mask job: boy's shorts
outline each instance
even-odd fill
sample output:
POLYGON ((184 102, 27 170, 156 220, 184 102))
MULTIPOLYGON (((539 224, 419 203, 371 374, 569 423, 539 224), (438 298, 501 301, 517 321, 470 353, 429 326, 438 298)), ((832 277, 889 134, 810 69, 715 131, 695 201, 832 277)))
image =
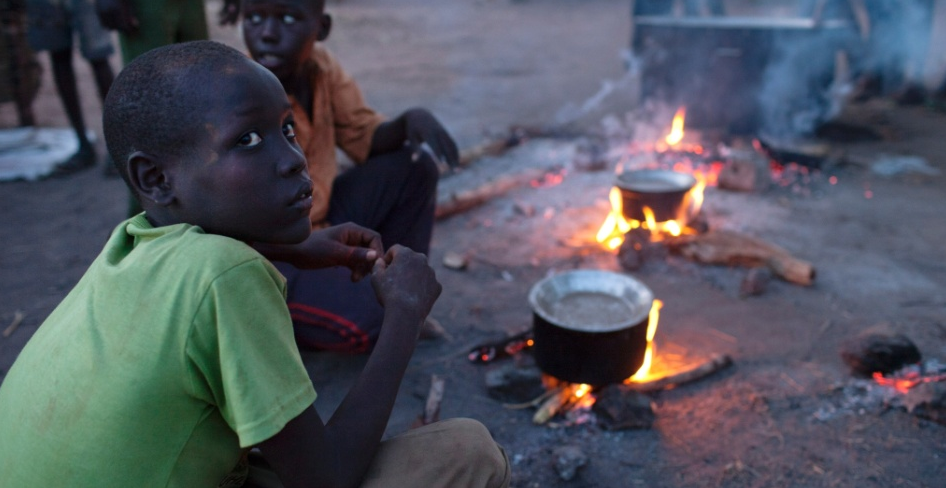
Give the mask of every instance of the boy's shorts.
POLYGON ((72 51, 74 35, 78 36, 82 56, 89 60, 98 60, 106 58, 114 52, 111 33, 101 26, 95 11, 94 0, 27 0, 28 41, 35 51, 72 51))
POLYGON ((123 62, 127 64, 138 56, 155 48, 175 43, 209 39, 209 35, 204 0, 133 0, 131 4, 139 21, 139 30, 134 36, 120 35, 123 62))

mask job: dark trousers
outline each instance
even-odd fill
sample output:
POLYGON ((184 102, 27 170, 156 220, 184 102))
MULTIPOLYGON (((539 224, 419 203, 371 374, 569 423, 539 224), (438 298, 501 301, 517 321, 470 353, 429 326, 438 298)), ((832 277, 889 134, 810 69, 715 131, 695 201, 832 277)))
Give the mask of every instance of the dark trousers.
MULTIPOLYGON (((432 233, 439 173, 436 164, 426 155, 412 162, 410 150, 404 149, 374 157, 340 175, 334 183, 329 207, 328 220, 332 225, 351 222, 380 232, 385 249, 398 244, 426 254, 429 250, 432 233)), ((340 267, 318 270, 299 270, 285 263, 274 263, 288 280, 288 304, 299 345, 306 348, 356 353, 369 351, 379 335, 383 317, 383 309, 378 302, 368 277, 352 284, 349 269, 340 267)))

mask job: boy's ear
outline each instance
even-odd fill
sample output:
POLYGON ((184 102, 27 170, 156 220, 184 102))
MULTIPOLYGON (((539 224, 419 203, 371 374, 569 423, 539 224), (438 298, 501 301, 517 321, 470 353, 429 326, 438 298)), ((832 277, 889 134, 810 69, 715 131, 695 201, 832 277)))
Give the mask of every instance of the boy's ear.
POLYGON ((317 41, 324 41, 328 36, 330 32, 332 25, 332 19, 330 15, 323 13, 319 20, 319 32, 317 37, 317 41))
POLYGON ((166 163, 162 160, 141 151, 137 151, 129 156, 128 163, 129 181, 131 185, 141 198, 161 206, 168 206, 174 201, 174 194, 166 163))

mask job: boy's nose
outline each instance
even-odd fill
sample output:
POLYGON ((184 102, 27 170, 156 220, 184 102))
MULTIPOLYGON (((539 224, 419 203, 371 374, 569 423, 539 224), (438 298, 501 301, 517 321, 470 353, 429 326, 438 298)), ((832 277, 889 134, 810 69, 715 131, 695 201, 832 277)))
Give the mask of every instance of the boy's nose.
POLYGON ((268 42, 273 43, 278 42, 279 38, 276 19, 273 17, 269 17, 264 20, 262 28, 261 36, 262 40, 268 42))
POLYGON ((295 148, 290 145, 282 156, 279 168, 281 176, 291 176, 295 174, 306 170, 306 160, 301 151, 295 148))

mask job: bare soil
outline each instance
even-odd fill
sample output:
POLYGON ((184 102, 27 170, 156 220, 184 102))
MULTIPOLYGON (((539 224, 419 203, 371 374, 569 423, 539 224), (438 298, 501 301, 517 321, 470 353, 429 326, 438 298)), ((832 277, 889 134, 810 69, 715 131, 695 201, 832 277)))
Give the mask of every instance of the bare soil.
MULTIPOLYGON (((470 364, 465 354, 475 344, 529 328, 532 316, 525 297, 533 283, 553 272, 581 268, 620 270, 615 256, 590 241, 605 214, 614 161, 602 172, 580 172, 572 164, 577 138, 532 140, 498 158, 486 158, 464 173, 444 179, 443 188, 469 187, 493 175, 535 167, 565 168, 560 184, 521 188, 480 207, 437 223, 430 259, 445 289, 433 312, 450 337, 421 344, 404 382, 388 433, 404 431, 422 411, 432 373, 446 378, 442 417, 469 416, 485 422, 513 462, 514 486, 819 487, 941 487, 946 476, 946 427, 896 409, 851 406, 842 387, 853 381, 837 352, 842 341, 881 322, 913 339, 925 357, 946 359, 946 186, 942 175, 879 176, 866 163, 882 153, 920 156, 939 171, 946 171, 946 114, 921 107, 904 108, 879 100, 850 108, 849 119, 884 127, 883 141, 832 145, 852 162, 813 174, 801 190, 785 187, 747 195, 708 189, 704 208, 712 227, 738 230, 780 245, 816 266, 819 275, 811 288, 775 281, 761 297, 739 298, 738 288, 744 269, 702 266, 672 256, 634 272, 665 303, 657 336, 659 354, 698 358, 725 352, 734 359, 734 367, 699 382, 652 395, 657 419, 653 429, 607 432, 592 424, 556 428, 532 425, 530 410, 509 410, 487 395, 482 380, 487 367, 470 364), (553 468, 553 449, 565 445, 579 447, 589 458, 574 480, 562 481, 553 468), (448 250, 468 255, 472 264, 462 272, 440 265, 448 250)), ((579 104, 625 72, 620 53, 629 43, 629 4, 618 0, 466 0, 458 2, 347 0, 328 4, 336 23, 328 44, 360 82, 371 103, 390 115, 417 104, 432 109, 466 148, 513 124, 542 125, 553 120, 565 104, 579 104)), ((105 178, 98 168, 66 178, 0 184, 0 330, 20 311, 26 319, 8 338, 0 337, 0 379, 37 327, 78 280, 126 209, 126 193, 120 180, 105 178)), ((305 358, 320 396, 316 407, 329 415, 365 360, 361 357, 306 353, 305 358)), ((41 126, 67 126, 46 69, 43 90, 35 106, 41 126)), ((99 106, 88 70, 77 60, 89 125, 100 135, 99 106)), ((615 100, 576 126, 591 133, 608 112, 620 117, 633 108, 615 100)), ((241 47, 236 29, 213 29, 213 38, 241 47)), ((15 125, 13 107, 0 107, 0 128, 15 125)))

